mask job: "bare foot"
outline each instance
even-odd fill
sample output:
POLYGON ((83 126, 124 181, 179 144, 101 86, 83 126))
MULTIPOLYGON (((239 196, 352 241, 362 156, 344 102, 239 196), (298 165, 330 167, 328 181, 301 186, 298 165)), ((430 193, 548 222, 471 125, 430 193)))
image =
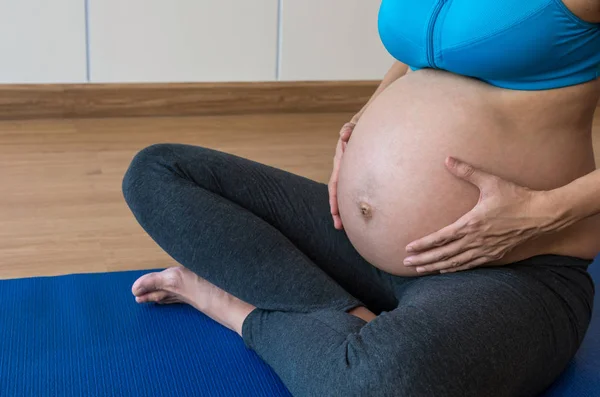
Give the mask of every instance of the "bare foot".
POLYGON ((173 267, 160 272, 147 274, 139 278, 132 286, 132 292, 138 303, 154 302, 161 304, 182 303, 189 304, 221 324, 241 335, 241 327, 245 318, 255 307, 237 298, 198 276, 186 268, 180 267, 173 267))

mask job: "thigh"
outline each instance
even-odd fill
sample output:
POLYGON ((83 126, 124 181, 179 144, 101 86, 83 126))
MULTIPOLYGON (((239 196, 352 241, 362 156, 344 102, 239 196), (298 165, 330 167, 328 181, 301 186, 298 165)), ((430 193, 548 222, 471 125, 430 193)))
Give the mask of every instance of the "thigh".
POLYGON ((402 335, 392 344, 399 349, 397 353, 412 369, 404 374, 414 374, 413 379, 406 379, 415 395, 508 396, 533 396, 547 388, 565 368, 576 353, 589 324, 593 287, 584 269, 576 268, 519 264, 500 268, 488 268, 453 274, 424 277, 406 286, 399 298, 399 308, 388 314, 394 326, 387 330, 389 335, 402 335))
POLYGON ((313 262, 342 287, 373 310, 378 311, 394 307, 396 303, 389 276, 364 260, 353 247, 345 233, 334 228, 329 209, 327 186, 297 175, 243 158, 211 149, 188 145, 168 144, 159 146, 161 151, 168 150, 173 154, 174 164, 167 165, 177 173, 200 187, 226 199, 244 209, 249 211, 275 228, 297 247, 313 262))

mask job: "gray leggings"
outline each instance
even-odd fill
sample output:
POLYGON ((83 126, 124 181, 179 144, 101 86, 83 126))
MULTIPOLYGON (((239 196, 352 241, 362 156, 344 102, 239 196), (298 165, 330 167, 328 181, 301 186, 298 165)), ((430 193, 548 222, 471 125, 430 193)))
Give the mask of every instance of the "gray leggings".
POLYGON ((390 275, 369 264, 356 252, 344 232, 333 229, 326 185, 238 157, 204 148, 162 143, 144 149, 134 159, 123 180, 124 197, 139 222, 152 238, 179 263, 221 288, 257 307, 243 324, 243 341, 270 365, 295 396, 533 396, 542 391, 554 381, 575 354, 585 334, 590 318, 594 287, 586 269, 591 261, 570 257, 540 256, 499 268, 481 268, 460 273, 409 278, 390 275), (368 323, 346 312, 362 304, 379 316, 368 323))

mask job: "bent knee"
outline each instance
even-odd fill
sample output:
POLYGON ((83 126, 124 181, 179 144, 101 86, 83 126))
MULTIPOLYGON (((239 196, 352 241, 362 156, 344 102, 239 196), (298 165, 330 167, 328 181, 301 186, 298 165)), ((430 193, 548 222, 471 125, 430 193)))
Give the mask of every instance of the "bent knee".
POLYGON ((140 172, 143 172, 153 165, 164 163, 173 156, 174 150, 174 145, 172 144, 161 143, 151 145, 139 151, 133 158, 127 172, 128 174, 140 172))
POLYGON ((168 163, 173 155, 173 144, 154 144, 139 151, 132 160, 123 178, 122 185, 122 191, 126 201, 131 204, 131 203, 140 199, 144 191, 153 189, 151 182, 152 180, 157 181, 154 174, 157 167, 168 163))

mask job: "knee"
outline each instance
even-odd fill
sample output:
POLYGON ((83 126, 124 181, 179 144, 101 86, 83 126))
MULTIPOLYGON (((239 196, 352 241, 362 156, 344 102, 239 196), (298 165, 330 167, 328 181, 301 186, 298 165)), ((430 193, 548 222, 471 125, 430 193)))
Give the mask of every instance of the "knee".
POLYGON ((126 202, 130 205, 137 201, 144 200, 145 194, 152 194, 154 187, 150 182, 157 182, 158 180, 156 173, 157 167, 166 164, 172 155, 172 145, 168 144, 154 144, 143 149, 136 154, 132 160, 123 178, 122 185, 122 191, 126 202))

